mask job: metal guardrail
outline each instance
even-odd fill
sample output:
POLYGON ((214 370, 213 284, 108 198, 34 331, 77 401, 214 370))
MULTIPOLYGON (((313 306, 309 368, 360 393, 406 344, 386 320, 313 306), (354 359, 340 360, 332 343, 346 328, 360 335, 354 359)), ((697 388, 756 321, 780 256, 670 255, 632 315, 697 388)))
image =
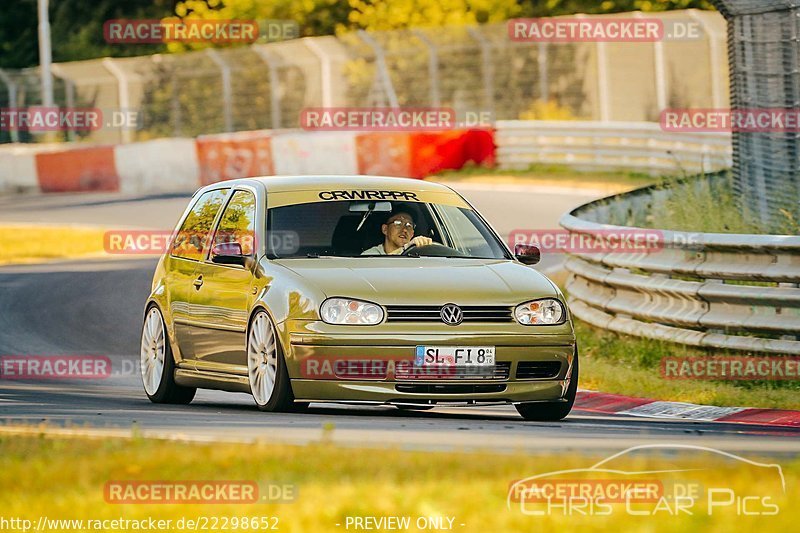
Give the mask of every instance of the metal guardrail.
MULTIPOLYGON (((572 314, 592 325, 621 333, 702 347, 780 354, 800 355, 800 236, 786 236, 699 233, 663 231, 663 249, 649 253, 578 253, 570 255, 565 265, 569 275, 566 286, 572 314)), ((653 200, 654 195, 664 191, 653 186, 584 205, 563 216, 559 223, 571 233, 590 234, 594 240, 605 231, 640 231, 644 229, 605 224, 610 209, 632 210, 653 200)))
POLYGON ((694 173, 711 172, 731 167, 731 133, 679 133, 663 131, 658 123, 643 122, 551 121, 497 121, 496 128, 497 160, 500 167, 506 169, 526 168, 534 164, 549 164, 564 165, 589 170, 627 169, 658 175, 669 173, 694 173))

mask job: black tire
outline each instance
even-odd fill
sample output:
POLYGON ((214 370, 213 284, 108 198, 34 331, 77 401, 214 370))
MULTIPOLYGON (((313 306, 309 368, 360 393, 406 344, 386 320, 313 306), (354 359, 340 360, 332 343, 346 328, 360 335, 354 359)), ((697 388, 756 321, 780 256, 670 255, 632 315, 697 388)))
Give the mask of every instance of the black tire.
POLYGON ((250 378, 251 394, 258 409, 267 412, 295 412, 302 411, 309 405, 306 403, 301 403, 295 404, 294 397, 280 341, 277 337, 277 333, 270 317, 264 310, 260 310, 252 315, 248 330, 247 338, 248 348, 248 369, 250 356, 249 349, 250 337, 254 323, 259 316, 264 316, 272 329, 277 353, 277 365, 274 388, 270 397, 266 403, 260 403, 253 391, 253 382, 250 378))
MULTIPOLYGON (((175 369, 175 363, 163 316, 156 305, 152 305, 147 308, 145 315, 145 321, 154 308, 160 317, 164 339, 164 367, 158 387, 155 393, 151 395, 145 388, 145 392, 151 402, 158 404, 189 404, 195 396, 197 388, 181 386, 175 383, 174 377, 175 369)), ((143 327, 142 336, 144 333, 144 323, 143 327)))
POLYGON ((527 421, 558 421, 564 419, 571 411, 575 401, 578 386, 579 370, 579 361, 577 348, 576 347, 573 367, 569 385, 565 397, 567 401, 553 402, 535 402, 515 404, 515 407, 520 415, 527 421))

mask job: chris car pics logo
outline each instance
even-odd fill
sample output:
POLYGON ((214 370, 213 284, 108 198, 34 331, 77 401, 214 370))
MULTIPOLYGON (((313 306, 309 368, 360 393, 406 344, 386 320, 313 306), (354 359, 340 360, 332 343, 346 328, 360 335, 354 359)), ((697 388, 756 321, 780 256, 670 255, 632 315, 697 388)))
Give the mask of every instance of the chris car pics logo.
POLYGON ((785 479, 780 465, 757 462, 734 454, 708 447, 679 444, 652 444, 630 447, 588 467, 561 470, 534 475, 511 483, 507 495, 507 508, 529 516, 607 516, 618 514, 634 516, 667 517, 700 515, 713 516, 770 516, 780 513, 780 502, 786 495, 785 479))

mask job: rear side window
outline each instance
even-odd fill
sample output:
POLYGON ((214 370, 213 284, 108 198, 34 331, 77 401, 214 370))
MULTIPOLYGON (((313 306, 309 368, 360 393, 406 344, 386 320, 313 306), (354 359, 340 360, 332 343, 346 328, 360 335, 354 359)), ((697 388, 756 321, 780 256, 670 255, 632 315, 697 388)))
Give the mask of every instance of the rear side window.
POLYGON ((256 203, 254 195, 247 191, 239 190, 235 191, 222 216, 214 240, 214 245, 230 243, 237 243, 241 245, 243 255, 252 256, 254 252, 256 203))
POLYGON ((209 191, 200 196, 196 203, 187 216, 176 236, 171 249, 171 255, 177 257, 199 261, 202 257, 203 250, 210 237, 210 233, 217 214, 224 202, 229 191, 228 189, 209 191))

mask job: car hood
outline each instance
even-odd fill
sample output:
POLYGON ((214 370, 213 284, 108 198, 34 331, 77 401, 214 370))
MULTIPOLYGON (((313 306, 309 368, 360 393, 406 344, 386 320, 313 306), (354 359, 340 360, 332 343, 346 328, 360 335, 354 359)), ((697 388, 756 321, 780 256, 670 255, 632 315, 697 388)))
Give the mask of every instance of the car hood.
POLYGON ((461 305, 515 305, 531 299, 556 296, 558 292, 546 277, 532 268, 509 260, 385 257, 373 257, 366 258, 323 258, 280 260, 276 262, 317 286, 328 297, 347 297, 367 300, 386 305, 440 305, 444 303, 455 303, 461 305))

